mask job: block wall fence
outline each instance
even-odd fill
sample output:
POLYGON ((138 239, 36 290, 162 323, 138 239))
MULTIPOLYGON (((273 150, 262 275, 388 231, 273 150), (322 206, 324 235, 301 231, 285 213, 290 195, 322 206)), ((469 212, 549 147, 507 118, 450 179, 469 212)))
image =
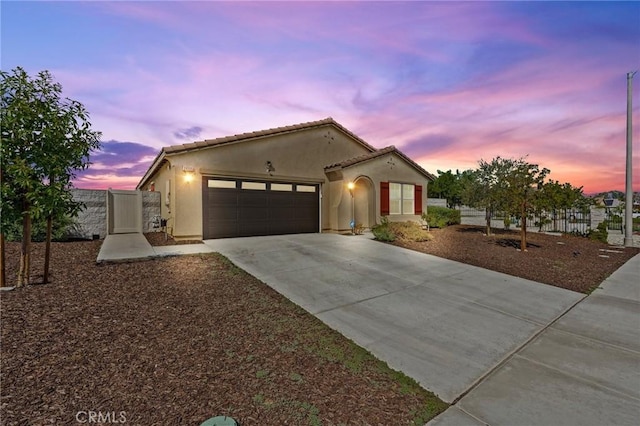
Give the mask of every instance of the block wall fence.
MULTIPOLYGON (((105 238, 108 232, 107 215, 108 203, 108 190, 71 189, 75 201, 82 202, 85 206, 78 215, 75 220, 75 224, 70 231, 69 236, 74 238, 89 239, 94 239, 96 235, 101 239, 105 238)), ((153 227, 153 216, 160 216, 160 192, 142 191, 142 224, 143 232, 151 232, 157 229, 153 227)))

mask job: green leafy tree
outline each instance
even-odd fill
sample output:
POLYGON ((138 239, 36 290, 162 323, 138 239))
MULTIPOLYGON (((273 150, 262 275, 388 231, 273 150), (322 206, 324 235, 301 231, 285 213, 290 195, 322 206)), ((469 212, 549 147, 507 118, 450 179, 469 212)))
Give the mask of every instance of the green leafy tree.
MULTIPOLYGON (((554 229, 558 229, 557 222, 557 211, 577 207, 584 203, 583 187, 574 187, 569 183, 560 184, 560 182, 550 180, 541 187, 536 200, 536 214, 542 218, 548 214, 552 215, 554 223, 554 229)), ((540 231, 544 222, 540 220, 540 231)))
POLYGON ((1 113, 2 142, 0 155, 1 165, 0 185, 2 198, 1 216, 3 240, 7 229, 17 221, 22 221, 22 238, 20 267, 17 286, 29 284, 31 231, 32 219, 47 219, 47 243, 46 247, 44 281, 48 280, 52 220, 57 217, 77 214, 81 205, 72 200, 70 190, 75 172, 89 167, 89 152, 99 149, 101 133, 92 130, 87 111, 81 103, 67 98, 62 98, 62 86, 55 82, 48 71, 42 71, 32 78, 19 66, 10 73, 0 71, 2 96, 1 113))
POLYGON ((519 216, 521 220, 521 242, 520 247, 523 252, 527 250, 527 220, 530 215, 534 214, 539 192, 542 188, 546 177, 550 171, 545 168, 540 169, 538 165, 529 163, 523 158, 518 159, 502 159, 502 163, 501 174, 499 178, 502 182, 502 195, 504 198, 504 208, 505 212, 515 214, 519 216))
POLYGON ((458 170, 454 175, 451 170, 445 172, 438 170, 438 176, 430 185, 429 189, 430 193, 436 196, 447 200, 447 205, 450 209, 462 203, 461 194, 462 196, 461 175, 458 170))
POLYGON ((491 235, 491 217, 493 212, 503 210, 504 201, 504 182, 505 168, 509 167, 510 161, 498 157, 489 162, 482 160, 479 161, 479 167, 475 170, 464 172, 460 178, 461 186, 461 198, 463 203, 471 207, 485 210, 486 231, 487 235, 491 235))

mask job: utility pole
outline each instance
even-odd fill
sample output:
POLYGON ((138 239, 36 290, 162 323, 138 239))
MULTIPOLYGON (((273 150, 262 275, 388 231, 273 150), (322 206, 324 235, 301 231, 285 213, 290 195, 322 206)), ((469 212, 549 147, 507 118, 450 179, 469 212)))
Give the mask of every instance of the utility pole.
POLYGON ((626 184, 625 207, 625 226, 624 247, 633 247, 633 210, 632 165, 632 80, 637 71, 627 73, 627 116, 626 139, 626 184))

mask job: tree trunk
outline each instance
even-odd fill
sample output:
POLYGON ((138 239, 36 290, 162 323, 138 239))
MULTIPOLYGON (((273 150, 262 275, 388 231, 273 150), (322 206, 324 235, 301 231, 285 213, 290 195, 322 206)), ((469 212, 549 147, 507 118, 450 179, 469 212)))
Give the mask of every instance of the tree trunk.
POLYGON ((526 237, 527 229, 527 218, 526 211, 522 212, 521 234, 521 251, 527 251, 526 237))
POLYGON ((486 208, 485 210, 486 230, 486 234, 487 236, 491 235, 491 212, 490 208, 486 208))
MULTIPOLYGON (((23 232, 21 249, 20 266, 18 278, 18 287, 29 284, 30 276, 30 260, 31 226, 31 218, 29 213, 25 213, 23 217, 23 232)), ((22 210, 27 212, 27 209, 22 210)))
POLYGON ((0 287, 5 287, 6 285, 5 262, 5 241, 4 234, 0 233, 0 287))
POLYGON ((45 261, 44 265, 43 284, 47 284, 48 282, 49 271, 50 251, 51 242, 52 226, 52 216, 47 217, 46 241, 45 250, 45 261))

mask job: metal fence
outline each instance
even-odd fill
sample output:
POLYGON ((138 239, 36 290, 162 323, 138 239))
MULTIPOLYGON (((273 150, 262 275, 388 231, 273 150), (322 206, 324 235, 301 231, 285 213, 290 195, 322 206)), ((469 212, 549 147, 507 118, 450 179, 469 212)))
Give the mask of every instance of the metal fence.
POLYGON ((617 211, 607 207, 605 215, 605 220, 607 224, 607 230, 616 230, 623 231, 623 212, 617 211))
MULTIPOLYGON (((591 229, 591 213, 590 209, 557 209, 538 215, 528 217, 527 222, 527 229, 536 230, 542 232, 553 232, 574 233, 584 235, 591 229)), ((485 223, 485 210, 476 209, 465 206, 459 206, 459 210, 461 214, 462 224, 469 224, 480 225, 485 223)), ((509 216, 502 212, 491 212, 491 226, 508 228, 513 227, 518 228, 522 225, 519 218, 513 216, 509 216)))

